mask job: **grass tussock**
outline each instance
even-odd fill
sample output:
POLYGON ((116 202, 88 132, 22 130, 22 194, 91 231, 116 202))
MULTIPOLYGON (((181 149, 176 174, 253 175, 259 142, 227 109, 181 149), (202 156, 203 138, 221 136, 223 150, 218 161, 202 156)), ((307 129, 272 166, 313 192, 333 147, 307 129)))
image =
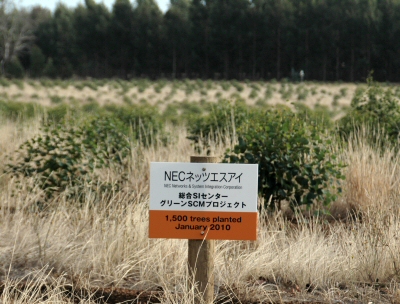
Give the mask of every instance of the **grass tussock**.
MULTIPOLYGON (((111 288, 115 294, 119 290, 140 290, 142 295, 153 291, 162 303, 193 303, 195 288, 188 288, 187 251, 187 240, 148 239, 149 167, 151 161, 188 162, 191 156, 198 153, 186 138, 185 128, 170 126, 168 131, 176 135, 174 140, 164 145, 134 146, 127 167, 128 178, 119 191, 106 191, 100 194, 93 193, 93 187, 85 187, 79 198, 71 198, 61 192, 45 205, 40 205, 43 195, 33 179, 19 180, 7 174, 1 174, 0 182, 0 303, 72 303, 78 299, 82 303, 97 303, 99 289, 111 288)), ((337 150, 339 158, 347 164, 344 193, 332 207, 333 220, 316 216, 310 217, 299 214, 294 219, 288 219, 280 212, 260 214, 258 241, 253 242, 243 241, 217 241, 215 256, 215 299, 221 303, 242 302, 284 303, 290 301, 322 301, 326 303, 369 303, 400 303, 399 283, 400 274, 400 227, 398 203, 400 198, 398 183, 398 155, 392 150, 382 152, 376 147, 367 144, 363 132, 349 140, 348 145, 337 150)), ((3 172, 7 156, 25 140, 40 131, 35 124, 28 126, 15 122, 0 124, 0 168, 3 172)), ((227 141, 213 142, 211 149, 214 155, 222 155, 227 141)), ((102 169, 101 176, 105 182, 121 173, 110 168, 102 169)))

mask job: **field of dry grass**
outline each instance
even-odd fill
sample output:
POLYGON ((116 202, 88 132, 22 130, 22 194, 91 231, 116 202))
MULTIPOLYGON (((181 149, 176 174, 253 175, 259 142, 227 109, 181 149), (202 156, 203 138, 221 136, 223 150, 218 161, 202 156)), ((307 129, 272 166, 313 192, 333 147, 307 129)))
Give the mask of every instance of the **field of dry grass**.
MULTIPOLYGON (((195 292, 187 287, 187 240, 148 239, 149 165, 153 161, 188 162, 190 157, 198 153, 189 142, 185 128, 169 126, 169 132, 176 135, 175 141, 162 146, 135 146, 130 157, 127 172, 128 178, 119 192, 107 192, 94 204, 95 193, 88 186, 78 201, 61 194, 42 210, 37 208, 43 194, 32 179, 19 179, 3 173, 8 156, 24 141, 40 131, 38 121, 3 121, 0 127, 0 303, 98 303, 101 296, 108 298, 109 304, 127 300, 158 301, 165 303, 193 303, 195 292), (121 293, 119 298, 112 295, 121 293)), ((217 241, 215 264, 215 299, 220 303, 400 303, 400 214, 399 155, 393 151, 379 152, 377 148, 366 145, 365 134, 361 133, 353 137, 344 148, 334 147, 339 158, 348 165, 345 169, 344 193, 331 207, 331 217, 313 217, 306 214, 289 217, 282 212, 260 215, 258 241, 217 241)), ((85 88, 82 92, 114 101, 112 96, 121 96, 117 93, 100 94, 103 86, 95 91, 85 88)), ((21 100, 38 93, 27 83, 19 91, 21 100)), ((110 169, 102 169, 101 175, 104 181, 114 179, 119 173, 110 169)), ((227 146, 219 142, 213 142, 213 151, 216 156, 222 156, 227 146)), ((60 88, 57 94, 68 97, 66 91, 76 94, 74 98, 83 98, 79 91, 68 87, 65 92, 60 88)), ((323 90, 340 93, 341 85, 324 85, 323 90)), ((9 95, 18 90, 14 83, 2 91, 9 95)), ((148 88, 141 93, 150 95, 153 88, 148 88)), ((348 86, 347 99, 352 95, 348 86)), ((52 95, 50 89, 42 94, 52 95)))
POLYGON ((190 80, 178 81, 153 81, 145 80, 123 81, 102 81, 98 80, 84 81, 61 81, 43 80, 39 81, 32 80, 12 82, 0 83, 0 98, 24 102, 37 102, 43 105, 52 105, 62 102, 77 102, 82 103, 95 101, 102 105, 113 103, 117 104, 132 103, 147 103, 164 107, 169 103, 194 102, 199 102, 203 101, 216 102, 221 99, 234 99, 241 98, 248 104, 272 104, 295 102, 302 102, 311 107, 318 105, 333 107, 349 106, 356 89, 360 85, 345 83, 341 84, 304 82, 305 83, 275 82, 201 81, 190 80))

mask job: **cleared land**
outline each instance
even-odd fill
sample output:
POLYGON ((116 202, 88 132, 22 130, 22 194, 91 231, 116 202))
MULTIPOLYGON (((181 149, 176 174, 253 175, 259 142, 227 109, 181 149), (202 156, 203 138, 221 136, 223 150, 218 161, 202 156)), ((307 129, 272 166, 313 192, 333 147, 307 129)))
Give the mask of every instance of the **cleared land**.
MULTIPOLYGON (((193 303, 194 291, 187 288, 187 240, 148 239, 149 165, 151 161, 188 162, 190 156, 205 152, 195 150, 184 127, 169 126, 168 132, 175 135, 175 140, 164 145, 150 146, 135 145, 128 161, 125 182, 118 192, 106 192, 99 198, 89 184, 85 186, 81 197, 72 199, 65 193, 53 198, 43 211, 38 204, 45 195, 32 178, 20 179, 0 173, 0 297, 2 303, 98 303, 102 294, 111 304, 128 300, 157 301, 164 303, 193 303)), ((389 150, 382 152, 376 147, 365 144, 367 129, 351 139, 343 149, 334 146, 339 159, 346 163, 344 192, 331 208, 332 217, 316 217, 305 215, 292 216, 279 212, 260 215, 258 240, 254 242, 217 241, 216 254, 216 301, 223 303, 369 303, 400 303, 400 216, 399 154, 389 150)), ((70 84, 64 89, 60 86, 47 88, 37 81, 33 86, 27 83, 19 87, 14 84, 0 88, 6 96, 21 101, 32 101, 32 95, 47 96, 36 100, 53 104, 50 96, 58 96, 68 102, 69 96, 61 90, 69 91, 78 100, 108 96, 102 102, 124 102, 124 96, 139 95, 150 102, 150 95, 155 93, 155 82, 140 93, 137 86, 126 90, 117 82, 99 85, 96 89, 84 88, 80 90, 70 84), (94 95, 80 95, 86 92, 94 95)), ((4 119, 0 123, 0 172, 4 170, 9 157, 27 139, 40 132, 40 120, 8 121, 4 119)), ((315 103, 320 98, 333 101, 334 95, 347 88, 345 96, 339 100, 348 105, 357 86, 344 84, 292 84, 293 90, 298 86, 304 85, 312 98, 311 87, 316 86, 315 103)), ((182 98, 204 98, 208 100, 220 93, 250 94, 252 84, 239 83, 244 89, 205 89, 209 98, 195 92, 188 95, 181 89, 182 98)), ((122 173, 113 167, 98 171, 102 182, 117 179, 122 173)), ((167 83, 161 90, 164 98, 154 97, 163 105, 176 99, 164 100, 175 84, 167 83)), ((222 142, 212 142, 214 154, 221 157, 228 146, 222 142)), ((271 84, 277 96, 282 84, 271 84)), ((265 95, 267 83, 261 88, 258 96, 265 95)), ((257 102, 257 98, 247 98, 248 102, 257 102)), ((302 103, 313 102, 307 97, 302 103)), ((221 83, 210 83, 216 87, 221 83)))

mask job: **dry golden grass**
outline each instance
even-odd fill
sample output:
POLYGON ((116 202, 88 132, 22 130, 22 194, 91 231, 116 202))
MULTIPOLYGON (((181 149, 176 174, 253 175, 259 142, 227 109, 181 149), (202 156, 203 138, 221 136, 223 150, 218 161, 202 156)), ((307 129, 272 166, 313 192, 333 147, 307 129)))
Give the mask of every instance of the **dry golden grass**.
POLYGON ((146 102, 153 105, 157 104, 162 108, 173 102, 179 103, 184 101, 193 102, 198 102, 202 100, 210 102, 216 102, 221 99, 241 98, 251 105, 258 103, 276 104, 300 101, 311 107, 317 105, 341 107, 349 105, 358 85, 349 83, 340 84, 318 83, 309 82, 299 83, 256 82, 216 81, 212 82, 188 80, 182 81, 147 81, 129 82, 119 81, 97 82, 93 80, 87 81, 87 86, 81 81, 39 81, 24 81, 22 85, 11 84, 7 86, 0 86, 0 98, 23 102, 35 102, 45 106, 54 105, 54 97, 58 98, 58 102, 77 102, 81 103, 95 101, 101 105, 112 104, 137 103, 146 102))
MULTIPOLYGON (((62 194, 39 212, 36 205, 42 194, 31 179, 19 181, 8 175, 0 175, 0 281, 4 283, 0 299, 0 303, 72 303, 73 299, 64 294, 65 284, 75 288, 114 287, 138 290, 162 290, 161 303, 193 303, 194 291, 187 288, 187 240, 148 239, 149 165, 151 161, 186 162, 195 152, 186 137, 185 128, 175 128, 170 131, 177 135, 176 141, 166 146, 144 148, 138 145, 133 149, 128 171, 129 179, 119 193, 108 193, 94 203, 94 194, 89 190, 83 193, 83 203, 71 200, 62 194), (31 282, 28 289, 16 293, 20 282, 31 282)), ((391 151, 380 154, 377 149, 367 145, 361 134, 349 142, 348 146, 338 150, 339 157, 347 164, 344 194, 334 207, 341 210, 343 221, 303 216, 299 215, 296 221, 289 221, 280 213, 261 215, 257 241, 216 241, 215 271, 216 277, 216 297, 226 301, 287 303, 291 301, 319 301, 325 303, 400 303, 399 285, 400 273, 400 230, 399 212, 398 156, 391 151), (348 210, 352 212, 352 217, 344 212, 348 210)), ((0 171, 4 169, 5 158, 27 138, 38 132, 38 124, 22 125, 10 122, 0 124, 0 171)), ((88 291, 80 303, 95 303, 95 297, 88 291)), ((221 155, 226 147, 222 144, 215 143, 213 155, 221 155)), ((111 178, 118 173, 111 170, 103 172, 105 178, 111 178)))

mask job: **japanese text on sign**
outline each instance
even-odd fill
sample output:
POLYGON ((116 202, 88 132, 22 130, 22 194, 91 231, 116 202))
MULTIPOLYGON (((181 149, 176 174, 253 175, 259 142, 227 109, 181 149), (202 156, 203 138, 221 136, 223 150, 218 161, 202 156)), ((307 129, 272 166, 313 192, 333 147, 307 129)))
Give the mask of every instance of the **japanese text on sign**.
POLYGON ((258 174, 257 165, 229 164, 210 164, 188 163, 151 163, 151 179, 150 208, 153 210, 161 210, 216 211, 225 211, 230 212, 234 211, 257 212, 257 176, 258 174))
POLYGON ((170 172, 165 171, 164 180, 167 181, 175 181, 204 182, 210 181, 211 182, 220 182, 218 183, 225 182, 229 183, 232 181, 238 180, 239 184, 243 173, 238 174, 238 173, 213 172, 209 173, 197 173, 181 171, 168 171, 170 172))

